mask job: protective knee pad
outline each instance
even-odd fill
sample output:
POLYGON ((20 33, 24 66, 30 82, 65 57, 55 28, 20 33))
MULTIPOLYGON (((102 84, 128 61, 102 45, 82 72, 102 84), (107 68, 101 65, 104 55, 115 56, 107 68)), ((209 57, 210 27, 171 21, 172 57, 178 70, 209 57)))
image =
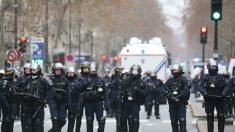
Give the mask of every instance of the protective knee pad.
POLYGON ((179 132, 179 129, 178 120, 174 119, 171 119, 172 132, 179 132))
POLYGON ((98 132, 104 132, 105 124, 106 119, 107 118, 103 117, 102 118, 98 120, 98 126, 99 124, 98 132))
POLYGON ((184 118, 180 118, 179 120, 180 132, 186 132, 186 119, 184 118))
POLYGON ((58 117, 54 116, 52 116, 51 120, 52 118, 52 132, 58 132, 59 130, 58 117))
POLYGON ((73 115, 69 115, 68 120, 68 128, 67 132, 73 132, 75 121, 75 116, 73 115))
POLYGON ((117 132, 127 132, 127 119, 121 119, 121 123, 120 126, 121 124, 120 128, 121 126, 120 131, 117 132))
POLYGON ((134 125, 134 121, 132 115, 129 115, 128 119, 129 131, 132 132, 133 132, 134 125))
POLYGON ((138 118, 134 118, 133 121, 133 132, 138 132, 139 126, 139 119, 138 118))
POLYGON ((87 132, 93 132, 93 118, 91 117, 87 117, 87 132))
POLYGON ((225 118, 225 117, 224 113, 219 113, 217 114, 218 120, 218 131, 220 132, 224 132, 225 118))
POLYGON ((213 132, 214 126, 213 122, 214 124, 214 113, 207 113, 207 122, 208 132, 213 132))

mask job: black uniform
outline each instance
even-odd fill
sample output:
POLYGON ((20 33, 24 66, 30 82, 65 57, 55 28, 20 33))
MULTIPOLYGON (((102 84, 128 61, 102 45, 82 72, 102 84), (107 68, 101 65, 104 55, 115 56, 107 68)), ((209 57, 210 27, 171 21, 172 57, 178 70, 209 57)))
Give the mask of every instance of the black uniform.
POLYGON ((36 77, 28 77, 26 80, 26 86, 22 93, 22 98, 24 102, 25 106, 26 129, 26 132, 43 132, 44 130, 44 125, 43 127, 44 121, 44 108, 46 105, 46 101, 49 105, 50 111, 54 111, 55 109, 55 103, 54 99, 55 93, 55 89, 54 89, 52 81, 47 77, 45 76, 39 75, 36 77))
POLYGON ((94 114, 96 114, 96 118, 98 122, 99 128, 98 127, 98 132, 104 132, 105 122, 105 117, 103 117, 103 113, 104 109, 109 108, 109 104, 107 92, 104 80, 96 75, 92 75, 89 77, 85 79, 87 80, 84 80, 84 88, 83 86, 84 94, 85 111, 87 123, 87 132, 93 132, 93 126, 94 114))
MULTIPOLYGON (((26 132, 26 120, 25 116, 26 112, 25 114, 26 110, 26 105, 23 100, 20 100, 20 114, 21 120, 22 132, 26 132)), ((21 76, 17 81, 17 88, 19 89, 19 93, 22 93, 26 88, 26 79, 30 76, 28 75, 23 75, 25 76, 21 76)))
POLYGON ((172 131, 175 132, 186 132, 186 105, 189 103, 187 102, 190 96, 190 89, 189 82, 187 78, 183 76, 183 72, 181 66, 174 64, 172 69, 171 71, 173 76, 167 80, 161 89, 161 93, 167 97, 169 104, 169 112, 171 121, 172 131))
POLYGON ((122 101, 123 91, 123 79, 121 77, 117 76, 112 82, 111 85, 111 94, 110 105, 112 109, 113 109, 115 113, 116 123, 116 132, 121 132, 121 110, 123 99, 122 101))
POLYGON ((13 77, 5 77, 3 81, 1 82, 0 87, 0 97, 3 115, 3 119, 1 129, 2 132, 13 132, 14 122, 14 118, 16 114, 16 107, 17 101, 15 97, 14 98, 14 93, 16 93, 16 82, 13 77))
POLYGON ((219 132, 224 132, 225 114, 225 103, 224 101, 226 94, 227 96, 230 90, 229 85, 223 76, 216 73, 213 74, 208 74, 204 76, 201 80, 200 84, 199 89, 201 93, 204 97, 205 103, 205 108, 207 115, 207 120, 208 132, 213 132, 214 124, 213 126, 214 118, 214 110, 216 106, 218 121, 218 128, 219 132))
POLYGON ((53 84, 55 88, 56 93, 55 94, 55 101, 56 107, 55 111, 51 111, 52 121, 53 126, 51 130, 50 131, 60 132, 62 128, 66 123, 66 120, 65 120, 67 112, 67 108, 69 108, 71 103, 71 99, 70 90, 69 86, 68 81, 65 77, 61 75, 57 76, 55 75, 51 75, 49 78, 51 79, 53 84))
POLYGON ((148 92, 147 103, 148 101, 147 106, 147 119, 149 119, 149 117, 150 117, 152 113, 152 108, 154 104, 155 114, 156 118, 159 119, 160 119, 159 114, 160 116, 159 111, 159 104, 161 103, 159 103, 161 95, 160 91, 160 87, 161 88, 163 84, 162 80, 156 78, 156 76, 154 77, 152 77, 146 80, 146 82, 148 85, 148 92))
POLYGON ((121 108, 122 108, 121 123, 121 132, 127 132, 128 130, 127 126, 127 122, 128 120, 129 128, 129 132, 138 132, 139 128, 139 116, 140 106, 144 104, 145 102, 145 98, 147 95, 146 89, 147 85, 140 77, 132 76, 132 75, 124 82, 123 87, 123 99, 122 97, 123 102, 121 108))
MULTIPOLYGON (((80 92, 82 85, 82 80, 80 78, 76 78, 76 76, 74 77, 67 77, 69 86, 70 88, 71 101, 71 105, 69 106, 68 113, 68 128, 67 132, 73 132, 74 127, 75 123, 75 119, 79 118, 78 115, 78 106, 80 105, 79 102, 79 98, 81 98, 81 94, 80 92)), ((80 124, 79 127, 77 130, 80 130, 80 124)))

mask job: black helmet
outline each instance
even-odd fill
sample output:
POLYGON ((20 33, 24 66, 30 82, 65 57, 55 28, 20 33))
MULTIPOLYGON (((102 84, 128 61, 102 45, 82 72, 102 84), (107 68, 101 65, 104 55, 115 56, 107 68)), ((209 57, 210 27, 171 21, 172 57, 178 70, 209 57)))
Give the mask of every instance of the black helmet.
POLYGON ((132 65, 132 67, 130 69, 130 75, 133 77, 138 77, 136 78, 141 77, 141 74, 142 70, 140 66, 141 65, 132 65))

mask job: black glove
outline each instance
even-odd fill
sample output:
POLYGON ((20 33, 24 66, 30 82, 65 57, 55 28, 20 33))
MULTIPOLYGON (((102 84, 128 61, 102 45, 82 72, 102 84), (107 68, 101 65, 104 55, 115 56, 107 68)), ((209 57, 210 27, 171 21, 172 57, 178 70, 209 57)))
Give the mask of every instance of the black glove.
POLYGON ((208 96, 207 92, 205 92, 201 94, 205 97, 208 96))

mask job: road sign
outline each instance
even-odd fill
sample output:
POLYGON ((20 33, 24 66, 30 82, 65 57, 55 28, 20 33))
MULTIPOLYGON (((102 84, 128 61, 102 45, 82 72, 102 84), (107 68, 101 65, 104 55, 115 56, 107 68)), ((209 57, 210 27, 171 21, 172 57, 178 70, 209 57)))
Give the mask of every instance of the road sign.
POLYGON ((11 50, 6 52, 6 56, 8 61, 13 62, 19 58, 18 56, 19 56, 16 50, 11 50))
POLYGON ((45 43, 43 38, 32 38, 31 41, 31 47, 32 59, 44 59, 45 57, 45 43))
POLYGON ((74 56, 70 54, 66 56, 66 60, 70 62, 74 60, 74 56))

